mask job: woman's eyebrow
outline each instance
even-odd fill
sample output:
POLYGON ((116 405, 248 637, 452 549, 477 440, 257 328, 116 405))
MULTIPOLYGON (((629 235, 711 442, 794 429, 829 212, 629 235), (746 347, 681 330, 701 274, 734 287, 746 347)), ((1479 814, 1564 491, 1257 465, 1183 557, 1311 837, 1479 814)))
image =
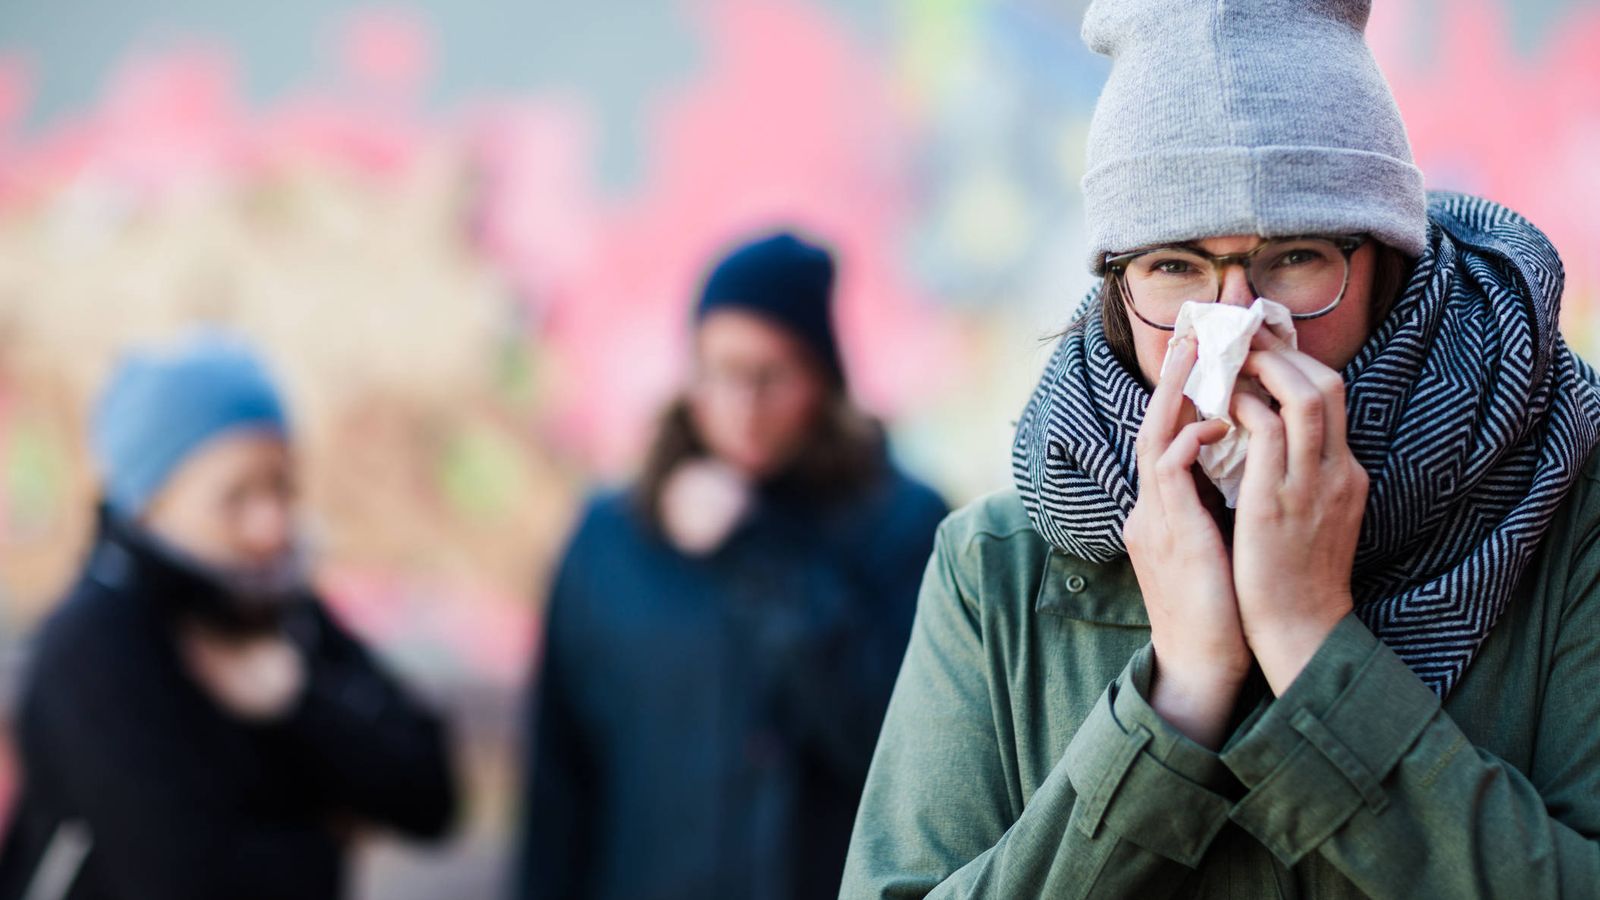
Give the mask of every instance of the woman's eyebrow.
POLYGON ((1188 249, 1203 255, 1211 255, 1200 244, 1197 240, 1186 240, 1184 241, 1170 241, 1153 244, 1132 252, 1147 252, 1165 249, 1188 249))

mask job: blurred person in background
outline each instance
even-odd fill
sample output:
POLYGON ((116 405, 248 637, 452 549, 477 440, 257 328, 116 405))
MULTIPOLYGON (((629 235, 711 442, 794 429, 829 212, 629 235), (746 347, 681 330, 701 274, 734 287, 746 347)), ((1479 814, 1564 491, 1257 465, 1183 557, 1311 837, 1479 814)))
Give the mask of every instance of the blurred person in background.
POLYGON ((785 233, 745 244, 720 262, 706 281, 696 310, 693 383, 667 411, 641 477, 629 489, 600 495, 587 508, 556 575, 549 602, 544 653, 533 695, 518 892, 520 898, 819 898, 836 896, 854 812, 911 623, 916 593, 945 505, 933 491, 898 471, 889 460, 881 428, 850 403, 831 322, 834 265, 829 252, 785 233))
POLYGON ((39 633, 20 705, 18 730, 23 787, 0 860, 0 897, 33 900, 195 900, 339 897, 352 836, 367 826, 386 826, 420 839, 440 836, 452 819, 456 795, 441 722, 406 693, 314 597, 296 527, 296 476, 285 409, 267 372, 242 342, 204 330, 172 345, 130 355, 118 366, 93 415, 91 444, 105 491, 98 531, 79 581, 39 633))

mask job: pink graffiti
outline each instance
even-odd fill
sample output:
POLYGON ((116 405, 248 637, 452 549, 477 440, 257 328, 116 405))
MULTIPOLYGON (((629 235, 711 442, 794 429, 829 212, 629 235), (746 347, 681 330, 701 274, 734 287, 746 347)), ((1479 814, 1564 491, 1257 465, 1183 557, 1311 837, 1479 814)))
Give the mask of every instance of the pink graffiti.
POLYGON ((911 211, 901 167, 912 132, 888 93, 889 77, 878 54, 854 41, 841 25, 815 7, 791 2, 721 0, 691 8, 707 44, 700 72, 649 113, 645 184, 625 198, 605 198, 584 163, 593 139, 574 110, 551 109, 493 135, 481 155, 496 187, 484 193, 484 245, 526 290, 563 370, 587 388, 556 409, 559 434, 577 436, 611 472, 637 446, 640 426, 678 378, 689 307, 705 262, 726 243, 749 232, 786 224, 808 230, 835 246, 841 259, 840 323, 857 390, 871 405, 891 409, 938 383, 931 360, 957 361, 952 334, 911 287, 899 263, 898 236, 907 232, 911 211))
POLYGON ((1425 18, 1421 4, 1379 4, 1370 32, 1407 124, 1416 157, 1433 187, 1467 190, 1509 204, 1546 231, 1561 252, 1568 268, 1568 283, 1593 292, 1600 277, 1600 166, 1594 165, 1600 142, 1600 8, 1571 3, 1535 50, 1523 56, 1511 45, 1510 28, 1511 5, 1490 0, 1459 0, 1425 18), (1431 30, 1431 52, 1421 59, 1415 51, 1425 29, 1431 30))
MULTIPOLYGON (((477 103, 444 122, 427 119, 415 102, 431 67, 429 32, 421 22, 396 14, 365 14, 350 19, 341 42, 335 83, 255 112, 243 108, 228 55, 206 46, 129 62, 110 82, 102 103, 31 141, 0 175, 0 203, 45 195, 85 178, 115 185, 125 203, 149 202, 184 184, 221 184, 298 164, 333 165, 379 179, 404 171, 424 148, 457 143, 480 187, 470 228, 478 249, 502 272, 530 313, 532 342, 555 365, 558 381, 548 433, 603 472, 618 472, 638 449, 651 414, 679 377, 690 304, 705 262, 727 243, 756 230, 792 224, 834 245, 841 260, 839 320, 857 390, 871 406, 890 411, 937 386, 959 358, 953 333, 909 283, 897 245, 912 213, 904 170, 913 129, 893 99, 885 61, 825 11, 795 0, 710 0, 689 7, 705 43, 703 64, 690 82, 676 87, 647 117, 643 184, 623 197, 606 192, 592 163, 599 140, 580 102, 552 96, 477 103)), ((0 70, 0 129, 26 84, 14 64, 0 70)))

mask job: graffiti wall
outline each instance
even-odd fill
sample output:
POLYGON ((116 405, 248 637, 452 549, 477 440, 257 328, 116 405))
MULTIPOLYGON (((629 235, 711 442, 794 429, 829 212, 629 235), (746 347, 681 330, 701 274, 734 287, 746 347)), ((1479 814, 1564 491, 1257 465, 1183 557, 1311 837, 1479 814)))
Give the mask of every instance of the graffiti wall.
MULTIPOLYGON (((896 455, 958 501, 1005 484, 1011 424, 1047 355, 1046 335, 1066 322, 1088 282, 1077 188, 1087 121, 1107 65, 1076 37, 1084 4, 1005 0, 688 0, 622 5, 531 3, 514 12, 477 2, 342 8, 304 2, 247 15, 173 1, 87 15, 85 2, 0 10, 0 630, 16 638, 47 608, 82 550, 95 488, 83 448, 84 414, 119 347, 203 320, 238 327, 262 342, 291 391, 324 585, 344 616, 409 669, 437 684, 515 690, 536 634, 539 587, 585 489, 626 477, 683 368, 687 309, 707 257, 749 230, 790 223, 831 243, 841 255, 840 323, 852 385, 867 406, 891 420, 896 455)), ((1548 232, 1567 261, 1566 330, 1581 352, 1600 352, 1600 6, 1569 0, 1382 0, 1368 30, 1431 186, 1475 191, 1518 208, 1548 232)))

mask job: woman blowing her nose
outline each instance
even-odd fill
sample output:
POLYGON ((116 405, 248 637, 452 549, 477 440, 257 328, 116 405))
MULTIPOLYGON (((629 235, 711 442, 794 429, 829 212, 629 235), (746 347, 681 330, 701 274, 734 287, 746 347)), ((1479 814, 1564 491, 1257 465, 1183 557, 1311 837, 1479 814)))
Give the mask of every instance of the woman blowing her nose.
POLYGON ((24 785, 0 862, 0 897, 141 900, 240 898, 313 900, 341 896, 347 846, 355 830, 384 825, 416 837, 437 837, 452 818, 454 790, 442 729, 326 611, 312 592, 296 536, 296 478, 284 407, 264 368, 244 346, 225 335, 201 331, 171 346, 135 353, 120 365, 100 401, 90 430, 105 492, 100 529, 79 581, 39 633, 18 716, 24 785))
POLYGON ((1472 196, 1424 193, 1396 107, 1363 39, 1368 2, 1096 0, 1086 16, 1084 39, 1114 62, 1090 129, 1085 193, 1092 269, 1103 277, 1061 341, 1019 424, 1014 450, 1015 488, 958 511, 941 529, 917 621, 856 823, 843 897, 1559 897, 1600 895, 1600 459, 1600 384, 1555 332, 1563 275, 1551 243, 1517 213, 1472 196), (1241 371, 1265 392, 1235 391, 1229 415, 1249 438, 1235 509, 1229 509, 1194 463, 1230 426, 1197 419, 1182 390, 1197 358, 1192 338, 1168 346, 1184 303, 1248 305, 1259 296, 1281 303, 1294 318, 1299 349, 1258 343, 1241 371))

